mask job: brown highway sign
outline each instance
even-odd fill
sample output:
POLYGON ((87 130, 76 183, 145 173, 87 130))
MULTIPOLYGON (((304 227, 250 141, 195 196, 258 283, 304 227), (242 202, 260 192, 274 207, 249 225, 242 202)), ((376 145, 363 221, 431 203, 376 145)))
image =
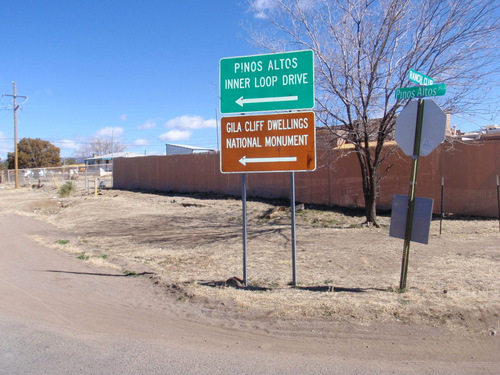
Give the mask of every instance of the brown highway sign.
POLYGON ((302 171, 312 171, 316 169, 315 124, 315 116, 313 112, 295 112, 293 113, 250 115, 246 116, 224 117, 221 120, 221 173, 227 173, 302 171))

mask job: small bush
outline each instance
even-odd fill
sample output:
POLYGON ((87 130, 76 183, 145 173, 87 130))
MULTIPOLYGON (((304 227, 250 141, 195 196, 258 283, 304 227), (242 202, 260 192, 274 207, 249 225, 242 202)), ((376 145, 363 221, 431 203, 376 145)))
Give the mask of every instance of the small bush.
POLYGON ((71 181, 67 181, 66 183, 59 188, 59 195, 62 197, 67 197, 72 193, 76 191, 76 185, 71 181))
POLYGON ((84 253, 80 254, 77 258, 78 259, 83 260, 87 260, 91 257, 89 256, 84 253))

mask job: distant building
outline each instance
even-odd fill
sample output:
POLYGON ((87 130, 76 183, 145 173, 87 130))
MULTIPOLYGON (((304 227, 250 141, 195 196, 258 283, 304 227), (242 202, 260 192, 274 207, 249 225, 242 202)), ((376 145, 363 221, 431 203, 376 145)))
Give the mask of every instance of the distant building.
POLYGON ((166 144, 166 155, 175 155, 190 154, 199 153, 214 152, 217 150, 212 149, 192 146, 184 145, 170 144, 166 144))
MULTIPOLYGON (((321 126, 316 129, 317 144, 334 148, 337 147, 349 148, 355 135, 355 132, 350 131, 348 127, 343 125, 328 127, 321 126)), ((496 125, 488 125, 483 131, 479 130, 474 132, 463 133, 454 126, 451 125, 451 117, 450 113, 446 113, 445 136, 449 139, 460 139, 464 141, 498 139, 500 136, 500 128, 496 125)), ((379 127, 381 119, 369 120, 367 128, 368 140, 370 145, 375 145, 377 141, 379 127)), ((385 144, 390 144, 394 143, 394 132, 390 132, 385 139, 385 144)), ((362 134, 364 129, 360 129, 359 133, 362 134)), ((397 117, 393 120, 396 121, 397 117)))
MULTIPOLYGON (((348 126, 342 125, 328 127, 320 126, 316 128, 317 146, 330 147, 334 148, 352 144, 355 138, 356 132, 352 131, 348 126)), ((373 119, 368 121, 367 128, 368 140, 370 144, 375 144, 377 140, 379 127, 381 123, 381 119, 373 119)), ((386 136, 386 141, 393 141, 394 137, 393 131, 386 136)), ((360 125, 359 134, 363 134, 364 128, 360 125)))
POLYGON ((500 138, 500 126, 496 125, 489 125, 484 127, 484 131, 482 132, 481 139, 484 140, 499 140, 500 138))
POLYGON ((110 154, 102 155, 95 155, 94 157, 86 158, 85 160, 85 164, 90 166, 91 165, 101 165, 104 170, 108 172, 112 171, 112 162, 114 158, 131 157, 135 157, 143 156, 145 155, 131 152, 118 152, 110 154))
POLYGON ((462 141, 489 141, 500 140, 500 126, 494 124, 485 126, 480 129, 473 131, 465 132, 463 133, 458 130, 456 132, 453 136, 458 139, 462 141))

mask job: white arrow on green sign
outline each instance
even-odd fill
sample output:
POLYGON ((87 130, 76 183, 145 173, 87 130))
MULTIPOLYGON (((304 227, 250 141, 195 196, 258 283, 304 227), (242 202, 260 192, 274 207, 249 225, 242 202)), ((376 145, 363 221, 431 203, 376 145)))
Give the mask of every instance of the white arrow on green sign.
POLYGON ((220 107, 221 113, 234 113, 302 109, 309 109, 314 107, 314 70, 313 51, 308 50, 282 53, 225 58, 220 60, 220 107))
POLYGON ((434 83, 434 79, 419 72, 412 69, 410 69, 409 74, 409 80, 418 84, 426 86, 435 84, 434 83))
POLYGON ((446 84, 435 84, 437 85, 432 85, 416 87, 412 87, 400 88, 395 91, 396 100, 400 100, 418 98, 437 96, 445 95, 446 91, 446 84))

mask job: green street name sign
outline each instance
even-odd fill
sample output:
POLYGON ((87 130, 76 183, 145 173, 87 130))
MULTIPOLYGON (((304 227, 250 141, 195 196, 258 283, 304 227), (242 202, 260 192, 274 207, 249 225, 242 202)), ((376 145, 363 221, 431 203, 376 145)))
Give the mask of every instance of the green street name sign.
POLYGON ((309 50, 282 53, 226 58, 220 59, 220 113, 237 113, 302 109, 310 109, 314 107, 314 70, 313 51, 309 50))
POLYGON ((435 84, 434 83, 434 79, 423 74, 417 71, 410 69, 409 74, 409 80, 418 84, 426 86, 435 84))
POLYGON ((409 99, 426 97, 439 96, 445 95, 446 91, 446 84, 437 84, 435 85, 430 85, 426 86, 414 87, 400 88, 396 90, 395 94, 396 100, 402 100, 409 99))

